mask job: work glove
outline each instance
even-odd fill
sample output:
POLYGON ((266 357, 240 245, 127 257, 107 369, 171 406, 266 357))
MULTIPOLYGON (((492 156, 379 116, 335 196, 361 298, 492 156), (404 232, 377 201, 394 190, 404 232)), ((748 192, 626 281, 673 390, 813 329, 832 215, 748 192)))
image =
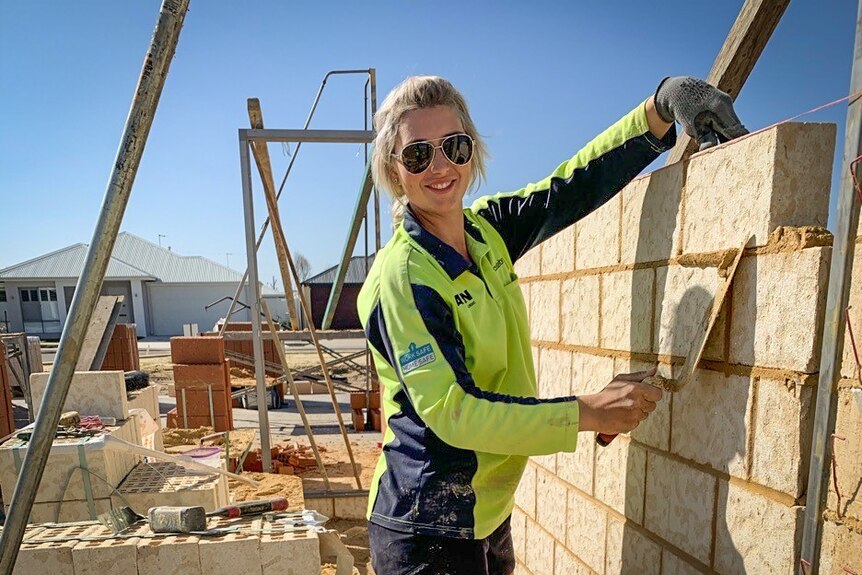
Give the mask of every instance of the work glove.
POLYGON ((704 81, 693 77, 680 76, 665 78, 659 85, 655 94, 656 109, 663 120, 667 122, 678 121, 686 133, 698 142, 702 150, 747 134, 748 130, 741 123, 733 108, 733 102, 729 95, 704 81))

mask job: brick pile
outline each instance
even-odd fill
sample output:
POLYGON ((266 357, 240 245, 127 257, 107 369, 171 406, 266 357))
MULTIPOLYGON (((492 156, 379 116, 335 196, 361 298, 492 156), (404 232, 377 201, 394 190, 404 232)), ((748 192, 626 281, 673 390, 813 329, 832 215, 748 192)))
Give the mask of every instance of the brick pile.
POLYGON ((140 364, 136 328, 136 324, 116 324, 113 331, 109 346, 100 370, 109 371, 133 371, 140 370, 140 364))
POLYGON ((177 406, 174 412, 168 416, 167 426, 193 428, 212 426, 217 431, 234 430, 231 395, 230 361, 225 359, 225 350, 224 339, 219 337, 172 337, 171 342, 171 353, 177 406), (212 413, 210 409, 210 396, 212 401, 212 413))
POLYGON ((367 397, 365 391, 351 392, 350 398, 352 413, 352 420, 355 431, 366 431, 368 418, 370 415, 371 426, 370 430, 378 431, 382 431, 383 420, 381 406, 381 394, 379 386, 375 384, 367 397))
MULTIPOLYGON (((665 372, 679 370, 722 278, 718 268, 725 251, 754 235, 741 261, 730 293, 692 381, 680 393, 665 396, 647 422, 604 449, 596 446, 593 434, 580 434, 577 452, 531 458, 517 492, 512 524, 519 574, 579 574, 786 573, 797 572, 814 412, 832 237, 821 229, 827 222, 835 126, 823 124, 784 124, 640 177, 592 214, 525 255, 516 265, 529 315, 539 397, 599 392, 616 374, 646 369, 658 363, 665 372)), ((849 440, 835 443, 845 493, 853 493, 862 474, 860 383, 846 378, 839 393, 838 424, 849 440)), ((862 545, 859 534, 837 521, 826 525, 821 572, 835 573, 848 563, 835 563, 838 553, 858 552, 862 545)), ((846 514, 859 513, 859 503, 845 500, 846 514)), ((858 307, 862 311, 862 294, 856 286, 858 307)))
MULTIPOLYGON (((275 444, 271 449, 272 473, 291 475, 298 474, 317 468, 317 463, 312 450, 310 446, 295 444, 275 444)), ((260 448, 249 452, 242 466, 242 470, 248 472, 263 472, 260 448)), ((231 458, 230 468, 235 468, 236 462, 235 458, 231 458)), ((318 445, 318 450, 322 453, 326 453, 326 448, 318 445)))

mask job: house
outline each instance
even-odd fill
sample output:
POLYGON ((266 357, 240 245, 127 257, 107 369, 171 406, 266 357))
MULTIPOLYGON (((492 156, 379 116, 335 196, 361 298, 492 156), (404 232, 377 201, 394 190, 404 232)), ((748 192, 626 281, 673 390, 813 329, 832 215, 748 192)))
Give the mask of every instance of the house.
MULTIPOLYGON (((181 255, 127 232, 118 235, 108 266, 101 294, 125 296, 118 323, 136 323, 138 337, 182 335, 184 324, 197 323, 201 331, 209 330, 227 311, 229 300, 213 305, 217 300, 234 295, 242 274, 203 257, 181 255)), ((88 249, 87 244, 79 243, 0 270, 0 328, 11 332, 20 331, 45 337, 59 337, 69 309, 78 279, 83 269, 88 249)), ((249 311, 244 308, 232 317, 238 321, 249 321, 249 311)), ((249 299, 246 288, 239 299, 248 304, 249 299)))
MULTIPOLYGON (((330 329, 361 329, 356 303, 359 292, 366 277, 366 258, 362 256, 354 256, 350 261, 341 293, 330 329)), ((338 266, 334 266, 306 280, 301 284, 310 304, 313 321, 316 327, 320 328, 336 275, 338 266)), ((367 257, 367 270, 373 264, 374 254, 367 257)))

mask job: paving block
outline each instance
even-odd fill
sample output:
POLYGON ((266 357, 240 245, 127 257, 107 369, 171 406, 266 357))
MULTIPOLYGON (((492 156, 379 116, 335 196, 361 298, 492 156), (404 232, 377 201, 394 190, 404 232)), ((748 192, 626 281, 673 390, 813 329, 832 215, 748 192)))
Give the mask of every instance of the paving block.
MULTIPOLYGON (((319 575, 321 562, 320 558, 319 539, 316 533, 305 531, 307 532, 265 533, 260 536, 260 555, 261 575, 319 575)), ((264 529, 268 524, 264 522, 264 529)))
POLYGON ((545 275, 559 273, 567 273, 575 270, 575 233, 576 225, 572 225, 557 234, 543 243, 541 254, 541 274, 545 275))
POLYGON ((75 575, 122 575, 137 574, 137 546, 140 540, 136 537, 125 539, 116 539, 85 541, 78 542, 72 550, 72 557, 75 575))
POLYGON ((571 395, 571 368, 572 356, 571 352, 547 349, 541 349, 541 354, 538 380, 539 398, 550 398, 567 396, 571 395))
MULTIPOLYGON (((698 344, 711 316, 714 299, 724 279, 720 277, 716 267, 691 267, 679 265, 673 265, 656 269, 656 306, 654 323, 655 339, 653 350, 658 354, 687 357, 692 346, 698 344)), ((704 351, 704 359, 724 359, 724 324, 719 317, 714 326, 704 351)))
POLYGON ((556 543, 554 550, 554 575, 593 575, 593 572, 580 560, 560 543, 556 543))
POLYGON ((112 495, 115 507, 127 505, 140 515, 145 515, 150 507, 161 506, 202 506, 207 511, 212 511, 229 504, 228 484, 225 476, 217 474, 202 474, 172 462, 141 462, 133 469, 118 488, 119 495, 112 495))
POLYGON ((540 275, 541 257, 541 244, 528 251, 520 258, 514 262, 514 268, 517 275, 524 278, 536 276, 540 275))
POLYGON ((205 389, 210 385, 216 390, 223 391, 229 382, 226 378, 224 366, 224 361, 214 364, 173 364, 173 372, 178 394, 181 387, 205 389))
POLYGON ((558 342, 560 338, 559 316, 560 312, 560 281, 539 281, 531 284, 530 332, 533 340, 543 341, 558 342))
POLYGON ((654 302, 653 293, 655 274, 653 269, 637 269, 602 274, 601 295, 601 307, 600 348, 638 352, 651 352, 651 332, 654 302))
POLYGON ((576 269, 581 270, 585 269, 612 266, 619 263, 619 241, 621 198, 616 196, 589 215, 577 223, 575 261, 576 269))
POLYGON ((790 507, 749 491, 740 485, 720 480, 717 516, 715 564, 716 571, 723 574, 744 573, 751 575, 764 575, 776 573, 790 573, 795 571, 794 554, 801 542, 802 528, 801 524, 803 507, 790 507))
POLYGON ((205 575, 210 575, 218 573, 247 574, 257 574, 260 564, 260 538, 256 533, 238 532, 219 537, 205 537, 200 539, 198 547, 201 571, 205 575))
POLYGON ((140 539, 137 546, 137 555, 138 573, 143 574, 176 575, 204 575, 201 566, 199 551, 199 537, 186 535, 173 535, 165 537, 140 539))
POLYGON ((605 575, 660 575, 661 561, 661 547, 630 526, 614 519, 609 517, 607 528, 607 542, 605 575))
POLYGON ((625 437, 618 437, 610 446, 596 450, 595 497, 610 507, 638 524, 643 524, 644 491, 646 468, 646 451, 625 437))
MULTIPOLYGON (((750 378, 736 375, 726 376, 719 372, 697 369, 687 386, 673 396, 671 452, 736 477, 747 478, 747 449, 754 393, 750 378)), ((778 427, 783 433, 788 430, 785 422, 778 427)))
POLYGON ((533 573, 553 573, 554 553, 554 549, 555 543, 553 537, 544 530, 536 523, 530 519, 527 519, 526 554, 526 564, 533 573))
POLYGON ((224 338, 211 336, 199 337, 174 337, 170 338, 171 362, 177 364, 219 364, 225 360, 225 343, 224 338))
POLYGON ((607 513, 589 499, 582 496, 574 490, 570 489, 568 493, 567 524, 573 527, 567 530, 566 547, 571 550, 587 565, 596 572, 603 572, 605 560, 605 547, 601 542, 605 541, 606 531, 607 513))
MULTIPOLYGON (((77 411, 81 415, 99 415, 105 417, 113 417, 119 420, 128 418, 129 414, 124 375, 123 371, 93 371, 91 372, 75 372, 72 379, 64 405, 63 411, 77 411)), ((30 381, 33 405, 40 406, 46 389, 50 372, 31 373, 30 381)))
POLYGON ((521 562, 525 561, 526 545, 526 528, 527 516, 516 506, 512 512, 510 521, 513 544, 516 560, 521 562))
POLYGON ((783 368, 806 373, 816 372, 819 368, 819 358, 827 288, 831 247, 810 248, 795 252, 770 254, 746 258, 741 261, 734 280, 729 357, 731 363, 783 368))
POLYGON ((683 177, 683 163, 677 163, 654 171, 650 174, 632 181, 622 192, 622 212, 621 263, 626 264, 662 261, 668 260, 678 253, 680 245, 681 218, 680 207, 683 177))
POLYGON ((537 469, 535 464, 528 462, 514 495, 515 503, 529 518, 536 519, 536 495, 537 469))
MULTIPOLYGON (((834 440, 834 449, 839 489, 842 495, 840 511, 842 516, 847 515, 862 521, 862 497, 858 496, 860 492, 859 483, 862 476, 862 409, 862 389, 839 389, 838 395, 835 433, 845 438, 844 442, 838 439, 834 440)), ((834 487, 833 481, 829 481, 828 509, 838 512, 838 502, 834 487)), ((828 450, 827 458, 832 451, 828 450)))
POLYGON ((855 532, 847 524, 837 524, 832 521, 825 521, 823 527, 819 572, 824 575, 845 575, 844 567, 848 567, 862 573, 862 559, 860 559, 860 549, 862 549, 862 533, 855 532))
POLYGON ((567 488, 560 480, 550 473, 540 470, 537 474, 536 521, 555 538, 559 541, 566 541, 566 512, 567 488))
POLYGON ((159 422, 160 418, 159 402, 158 398, 159 392, 159 386, 155 385, 151 385, 142 389, 133 391, 128 393, 128 410, 139 408, 147 411, 154 421, 159 422))
POLYGON ((693 157, 688 164, 684 193, 683 253, 713 252, 737 245, 745 234, 754 234, 756 246, 765 245, 771 231, 779 225, 826 227, 836 128, 833 124, 785 123, 750 137, 741 142, 693 157))
POLYGON ((662 575, 702 575, 702 571, 666 549, 662 549, 662 575))
POLYGON ((358 496, 352 497, 334 497, 334 517, 345 519, 365 519, 368 505, 368 497, 358 496))
POLYGON ((595 347, 599 345, 599 275, 594 275, 577 277, 563 281, 561 295, 561 305, 562 325, 561 339, 564 344, 595 347))
POLYGON ((716 482, 715 478, 675 460, 656 453, 649 453, 647 459, 646 502, 644 524, 646 528, 704 563, 708 563, 712 536, 712 523, 716 482))

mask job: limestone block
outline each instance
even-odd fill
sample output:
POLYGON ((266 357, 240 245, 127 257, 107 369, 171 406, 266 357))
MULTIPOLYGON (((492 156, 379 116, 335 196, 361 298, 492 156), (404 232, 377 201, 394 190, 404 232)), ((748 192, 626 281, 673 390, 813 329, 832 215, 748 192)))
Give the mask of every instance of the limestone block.
POLYGON ((531 461, 537 464, 540 468, 545 470, 551 473, 557 473, 557 458, 558 454, 553 453, 549 454, 540 456, 535 456, 531 457, 531 461))
POLYGON ((762 575, 794 572, 794 552, 801 540, 801 529, 802 507, 789 507, 746 490, 740 485, 721 480, 719 484, 719 493, 717 515, 715 566, 718 573, 729 575, 737 573, 745 573, 751 575, 762 575))
POLYGON ((514 262, 514 268, 517 275, 524 278, 536 276, 540 275, 541 257, 541 244, 528 251, 520 258, 514 262))
MULTIPOLYGON (((862 389, 840 389, 838 395, 835 433, 845 438, 844 442, 838 439, 834 440, 834 451, 837 464, 837 474, 839 489, 842 495, 840 513, 862 521, 862 499, 859 495, 859 482, 862 477, 862 410, 862 389)), ((838 511, 838 503, 833 482, 829 480, 828 508, 833 511, 838 511)), ((830 457, 831 449, 826 456, 830 457)))
POLYGON ((613 509, 639 524, 643 524, 643 508, 646 465, 646 452, 642 447, 631 443, 627 437, 617 437, 611 445, 596 450, 595 497, 613 509))
POLYGON ((145 515, 150 507, 161 506, 202 506, 207 511, 212 511, 229 504, 228 485, 225 477, 218 474, 202 474, 172 462, 139 463, 129 474, 118 488, 119 494, 111 495, 115 506, 129 505, 138 514, 145 515))
MULTIPOLYGON (((111 498, 95 498, 93 502, 93 513, 91 515, 87 500, 74 500, 39 502, 33 504, 28 521, 29 524, 48 523, 65 523, 92 520, 96 519, 99 514, 109 511, 112 507, 111 498)), ((7 502, 4 507, 7 516, 11 505, 7 502)))
POLYGON ((78 542, 78 538, 85 537, 98 529, 91 524, 72 524, 42 529, 26 535, 19 549, 12 575, 32 575, 36 574, 65 575, 74 575, 74 566, 72 551, 78 542))
POLYGON ((554 551, 555 542, 551 535, 549 534, 533 521, 528 518, 527 523, 526 552, 526 564, 533 573, 553 573, 554 551))
MULTIPOLYGON (((669 450, 671 411, 673 396, 669 393, 663 393, 662 399, 657 404, 656 409, 629 434, 631 438, 639 442, 656 448, 665 451, 669 450)), ((630 373, 648 370, 657 366, 653 363, 650 363, 627 359, 617 358, 614 362, 614 375, 625 373, 630 373)))
POLYGON ((129 392, 128 409, 140 408, 145 409, 156 422, 160 421, 159 401, 158 398, 159 387, 155 385, 151 385, 139 390, 129 392))
POLYGON ((711 543, 711 531, 716 483, 716 479, 703 472, 679 462, 656 453, 649 453, 647 459, 646 503, 644 524, 646 528, 704 563, 708 563, 711 543))
POLYGON ((754 443, 751 462, 751 480, 796 498, 801 497, 807 488, 814 414, 815 387, 802 387, 800 382, 789 379, 780 381, 765 379, 760 379, 757 384, 757 401, 754 422, 754 443))
POLYGON ((576 235, 575 265, 578 270, 616 265, 619 261, 619 241, 621 198, 616 196, 582 220, 578 221, 576 235))
POLYGON ((137 546, 137 555, 138 573, 157 573, 161 575, 203 575, 199 553, 199 537, 186 535, 171 535, 166 537, 140 539, 137 546))
POLYGON ((745 235, 754 234, 756 245, 765 245, 770 232, 779 225, 796 226, 825 226, 827 221, 832 162, 835 142, 835 126, 830 124, 786 123, 741 141, 692 158, 687 166, 684 195, 683 253, 696 253, 716 251, 737 245, 745 235))
MULTIPOLYGON (((653 351, 660 354, 687 357, 692 347, 700 343, 710 318, 715 297, 724 280, 719 276, 717 267, 691 267, 679 265, 673 265, 656 269, 655 343, 653 351)), ((724 324, 719 317, 709 337, 703 358, 721 360, 724 355, 724 324)))
POLYGON ((601 295, 601 312, 600 347, 617 350, 626 350, 636 352, 650 352, 651 328, 653 321, 653 286, 655 279, 654 269, 638 269, 602 274, 601 295))
POLYGON ((76 544, 72 550, 72 556, 75 575, 126 575, 138 573, 137 566, 137 546, 140 540, 136 537, 125 539, 117 539, 82 541, 76 544))
POLYGON ((598 392, 610 383, 614 376, 614 358, 574 352, 572 360, 572 394, 580 395, 598 392))
POLYGON ((219 573, 225 573, 246 574, 257 573, 260 563, 260 540, 257 534, 242 532, 228 534, 220 537, 204 537, 199 540, 199 551, 201 570, 204 575, 219 573))
POLYGON ((682 193, 683 163, 677 163, 657 170, 648 175, 632 181, 621 193, 623 207, 622 218, 621 263, 626 264, 667 260, 678 253, 680 245, 681 218, 680 203, 682 193))
POLYGON ((666 549, 662 549, 662 575, 701 575, 703 572, 672 553, 666 549))
POLYGON ((660 575, 661 559, 661 547, 630 526, 609 517, 607 529, 607 543, 605 575, 660 575))
MULTIPOLYGON (((856 243, 850 287, 849 304, 850 308, 848 314, 860 359, 862 362, 862 244, 856 243)), ((845 331, 841 377, 859 381, 859 370, 851 341, 850 333, 845 325, 845 331)))
MULTIPOLYGON (((261 575, 319 575, 321 562, 320 560, 319 539, 316 533, 305 531, 306 532, 265 533, 260 536, 260 555, 261 575)), ((265 529, 268 525, 264 521, 265 529)))
POLYGON ((557 474, 559 478, 573 485, 588 494, 593 494, 593 475, 595 452, 595 443, 593 434, 584 432, 579 434, 576 452, 562 452, 557 454, 557 474))
MULTIPOLYGON (((737 477, 747 478, 747 440, 751 426, 753 387, 749 378, 740 376, 726 376, 719 372, 697 369, 687 386, 673 396, 671 452, 737 477)), ((781 423, 773 433, 787 430, 787 423, 781 423)))
MULTIPOLYGON (((129 415, 124 376, 123 371, 96 371, 92 372, 75 372, 71 382, 66 400, 64 404, 64 411, 77 411, 81 415, 99 415, 105 417, 113 417, 117 419, 127 419, 129 415)), ((30 382, 33 402, 34 406, 40 406, 48 383, 50 372, 31 373, 30 382)))
POLYGON ((585 565, 573 554, 562 545, 557 543, 554 550, 554 575, 593 575, 593 572, 585 565))
POLYGON ((567 396, 571 394, 571 368, 572 356, 571 352, 547 349, 541 349, 541 353, 539 375, 538 379, 539 397, 548 398, 567 396))
POLYGON ((556 235, 544 242, 541 252, 541 274, 545 275, 559 273, 567 273, 575 270, 575 224, 565 229, 556 235))
POLYGON ((539 470, 537 474, 537 500, 536 521, 555 538, 559 541, 566 541, 566 511, 567 487, 551 473, 539 470))
POLYGON ((729 358, 731 363, 784 368, 807 373, 817 372, 819 360, 831 247, 810 248, 795 252, 761 255, 754 258, 742 258, 734 281, 729 358))
POLYGON ((526 561, 526 526, 527 518, 523 511, 519 508, 515 507, 512 513, 510 523, 514 550, 516 559, 521 562, 526 561))
POLYGON ((579 558, 594 571, 601 573, 604 569, 605 557, 605 549, 602 543, 605 539, 606 531, 607 514, 590 500, 583 497, 573 490, 569 490, 568 497, 567 524, 573 528, 567 530, 566 547, 574 551, 579 558))
POLYGON ((334 517, 334 502, 332 498, 325 498, 306 496, 305 501, 305 505, 306 509, 313 509, 328 517, 334 517))
POLYGON ((562 283, 561 300, 562 330, 561 336, 562 342, 566 344, 595 347, 599 345, 598 333, 600 304, 599 297, 599 275, 581 276, 566 280, 562 283))
POLYGON ((522 509, 525 514, 532 519, 536 519, 536 491, 537 471, 535 463, 528 463, 523 474, 515 493, 515 504, 522 509))
POLYGON ((559 323, 560 307, 560 281, 540 281, 531 284, 531 299, 530 328, 532 339, 542 341, 558 342, 560 335, 559 323))
POLYGON ((368 503, 368 497, 334 497, 334 517, 345 519, 365 519, 368 503))
POLYGON ((823 575, 845 575, 844 567, 850 567, 858 572, 860 564, 860 549, 862 549, 862 533, 855 532, 845 524, 837 524, 832 521, 825 521, 823 527, 822 544, 821 548, 819 573, 823 575))

